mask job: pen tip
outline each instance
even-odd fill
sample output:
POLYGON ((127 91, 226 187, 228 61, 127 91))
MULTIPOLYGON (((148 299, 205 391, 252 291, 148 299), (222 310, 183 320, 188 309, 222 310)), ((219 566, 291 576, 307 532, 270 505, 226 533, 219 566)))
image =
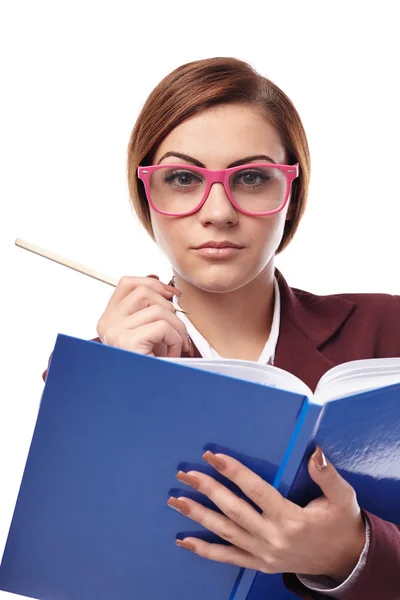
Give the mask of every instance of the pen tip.
POLYGON ((175 311, 176 312, 180 312, 184 314, 189 314, 179 307, 176 303, 172 302, 171 303, 175 311))

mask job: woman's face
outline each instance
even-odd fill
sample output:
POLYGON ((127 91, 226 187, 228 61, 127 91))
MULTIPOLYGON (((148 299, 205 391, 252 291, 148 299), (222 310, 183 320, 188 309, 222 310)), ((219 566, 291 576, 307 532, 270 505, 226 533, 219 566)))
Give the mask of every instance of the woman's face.
MULTIPOLYGON (((161 215, 150 208, 153 231, 157 243, 170 262, 176 275, 200 289, 212 292, 229 292, 245 286, 256 278, 265 276, 282 238, 289 204, 279 213, 261 217, 248 216, 236 210, 227 196, 222 184, 216 182, 211 188, 208 198, 199 211, 189 216, 175 217, 161 215), (197 249, 209 241, 216 242, 233 242, 241 247, 226 256, 210 255, 197 249)), ((238 105, 224 105, 208 109, 180 124, 162 141, 155 154, 152 164, 194 164, 174 154, 183 154, 201 163, 207 168, 215 170, 226 168, 232 163, 246 158, 246 163, 271 162, 267 156, 277 163, 286 164, 287 156, 277 131, 256 108, 238 105)))

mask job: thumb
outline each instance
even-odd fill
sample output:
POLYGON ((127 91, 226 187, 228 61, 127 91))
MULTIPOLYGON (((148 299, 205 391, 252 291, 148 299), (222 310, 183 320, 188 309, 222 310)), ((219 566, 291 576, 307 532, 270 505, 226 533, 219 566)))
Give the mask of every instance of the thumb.
POLYGON ((308 465, 309 473, 312 479, 321 489, 325 497, 333 504, 343 504, 352 488, 343 478, 334 467, 326 458, 321 448, 317 446, 316 450, 310 458, 308 465))

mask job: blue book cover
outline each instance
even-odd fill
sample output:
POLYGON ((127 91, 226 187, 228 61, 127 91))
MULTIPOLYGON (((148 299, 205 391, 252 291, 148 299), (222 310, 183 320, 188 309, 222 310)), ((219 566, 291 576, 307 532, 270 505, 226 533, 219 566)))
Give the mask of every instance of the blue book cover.
MULTIPOLYGON (((339 472, 356 490, 359 505, 366 510, 390 522, 400 525, 400 383, 338 399, 325 405, 319 415, 309 439, 308 449, 320 445, 339 472)), ((307 464, 304 460, 304 434, 309 435, 307 430, 300 431, 300 435, 293 440, 293 446, 282 473, 278 487, 283 495, 299 505, 303 506, 321 494, 320 490, 308 475, 307 464)), ((248 575, 235 596, 235 600, 264 600, 269 597, 275 600, 288 600, 295 597, 284 588, 281 577, 277 575, 272 576, 254 572, 248 575)), ((396 359, 391 361, 397 372, 396 378, 400 379, 400 360, 396 359)), ((315 405, 310 404, 311 413, 316 409, 315 405)), ((307 410, 306 423, 311 415, 307 410)))
POLYGON ((400 383, 325 404, 317 404, 305 395, 194 368, 181 363, 148 357, 59 334, 55 347, 0 570, 0 589, 42 600, 164 599, 185 600, 260 600, 269 597, 279 600, 296 598, 284 588, 281 575, 262 575, 233 566, 208 561, 175 546, 175 538, 193 534, 213 542, 218 538, 166 505, 169 495, 188 495, 216 509, 204 496, 179 484, 175 478, 178 469, 197 469, 214 476, 242 496, 239 490, 200 459, 205 449, 224 452, 237 458, 294 501, 303 504, 320 494, 307 475, 305 461, 319 442, 342 473, 360 491, 360 505, 393 522, 399 517, 400 458, 399 435, 400 409, 400 383))

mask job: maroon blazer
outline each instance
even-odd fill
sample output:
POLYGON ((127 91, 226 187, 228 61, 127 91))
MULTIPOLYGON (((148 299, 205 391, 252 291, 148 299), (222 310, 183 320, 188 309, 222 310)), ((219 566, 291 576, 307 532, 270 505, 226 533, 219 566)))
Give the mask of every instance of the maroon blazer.
MULTIPOLYGON (((386 294, 343 294, 320 296, 289 287, 280 272, 276 270, 281 296, 281 317, 279 337, 275 357, 275 365, 296 375, 314 391, 319 380, 326 371, 338 364, 356 359, 387 357, 400 357, 400 297, 386 294)), ((400 524, 391 524, 363 510, 371 528, 370 545, 366 564, 355 584, 342 600, 400 600, 400 524)), ((283 578, 287 588, 305 600, 327 600, 327 596, 314 592, 303 586, 294 574, 284 574, 283 578)), ((195 357, 201 356, 195 347, 195 357)))

